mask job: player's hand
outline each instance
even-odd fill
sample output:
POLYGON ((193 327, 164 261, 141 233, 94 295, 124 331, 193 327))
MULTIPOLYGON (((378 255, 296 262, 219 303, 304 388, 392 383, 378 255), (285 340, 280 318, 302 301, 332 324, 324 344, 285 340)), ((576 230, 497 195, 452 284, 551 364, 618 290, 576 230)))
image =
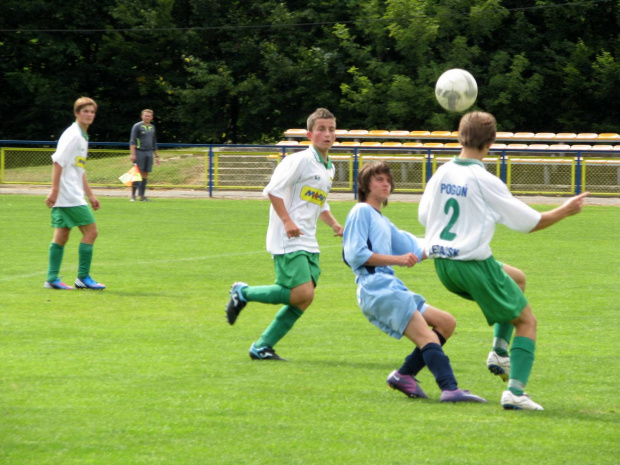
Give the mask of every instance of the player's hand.
POLYGON ((289 221, 284 222, 285 230, 288 238, 297 237, 301 236, 303 234, 296 224, 291 220, 287 220, 289 221))
POLYGON ((337 223, 332 227, 332 229, 334 232, 334 237, 338 236, 342 237, 343 235, 344 227, 337 223))
POLYGON ((416 255, 412 253, 408 253, 403 255, 397 256, 398 262, 398 266, 413 267, 419 261, 417 255, 416 255))
POLYGON ((567 216, 571 216, 581 212, 585 201, 585 198, 591 194, 589 192, 585 192, 567 200, 561 207, 565 209, 567 216))
POLYGON ((45 203, 48 208, 52 208, 56 202, 58 194, 53 192, 48 195, 49 196, 45 199, 45 203))
POLYGON ((100 207, 100 202, 94 195, 90 197, 89 200, 93 209, 94 210, 98 210, 100 207))

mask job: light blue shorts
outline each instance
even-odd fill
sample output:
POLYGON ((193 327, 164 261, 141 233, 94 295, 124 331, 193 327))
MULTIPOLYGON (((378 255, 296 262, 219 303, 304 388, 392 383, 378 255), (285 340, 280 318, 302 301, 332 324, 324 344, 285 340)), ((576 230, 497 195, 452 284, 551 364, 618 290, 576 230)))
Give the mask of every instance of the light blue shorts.
POLYGON ((423 313, 428 306, 422 296, 407 289, 403 282, 399 280, 396 276, 383 273, 376 273, 358 277, 357 297, 359 306, 366 317, 372 324, 390 336, 397 339, 401 338, 415 311, 423 313))

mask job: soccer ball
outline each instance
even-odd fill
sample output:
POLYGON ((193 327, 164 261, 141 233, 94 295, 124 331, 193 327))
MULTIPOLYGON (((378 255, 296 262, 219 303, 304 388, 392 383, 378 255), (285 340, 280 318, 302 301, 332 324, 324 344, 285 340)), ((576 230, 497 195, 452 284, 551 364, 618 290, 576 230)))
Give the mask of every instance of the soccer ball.
POLYGON ((437 101, 444 109, 454 112, 461 112, 469 108, 475 101, 477 97, 478 89, 476 81, 472 75, 467 71, 460 69, 450 69, 442 74, 437 81, 435 89, 435 93, 437 101))

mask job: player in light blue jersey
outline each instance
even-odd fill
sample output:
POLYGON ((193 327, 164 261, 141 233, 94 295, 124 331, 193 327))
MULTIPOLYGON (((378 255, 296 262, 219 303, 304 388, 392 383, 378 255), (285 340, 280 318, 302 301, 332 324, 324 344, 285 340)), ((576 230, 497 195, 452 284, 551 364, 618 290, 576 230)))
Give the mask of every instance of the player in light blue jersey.
POLYGON ((532 369, 534 360, 537 321, 524 294, 525 276, 522 271, 499 262, 492 255, 490 245, 497 222, 523 233, 538 231, 581 211, 587 192, 569 199, 561 206, 548 212, 540 213, 514 197, 502 181, 487 171, 482 162, 495 140, 497 123, 492 115, 482 112, 471 112, 462 117, 459 127, 459 141, 463 147, 459 156, 439 168, 428 183, 419 205, 419 220, 426 228, 426 254, 435 260, 435 267, 440 280, 449 291, 476 302, 482 310, 489 325, 494 325, 495 335, 493 348, 486 361, 490 371, 508 381, 508 388, 502 393, 501 404, 506 409, 544 410, 542 406, 533 401, 524 391, 532 369), (509 347, 514 327, 515 336, 509 347))
POLYGON ((371 162, 364 165, 358 175, 358 203, 348 214, 344 231, 343 256, 346 264, 352 268, 356 276, 358 304, 366 317, 372 324, 390 336, 399 339, 404 335, 417 346, 399 370, 393 371, 387 378, 388 385, 411 397, 427 398, 414 376, 425 366, 432 372, 441 391, 440 402, 487 402, 482 398, 464 390, 459 389, 451 365, 440 344, 452 334, 456 323, 450 314, 428 305, 423 297, 407 289, 403 282, 395 276, 392 265, 411 267, 425 258, 423 248, 415 236, 405 231, 398 230, 381 212, 394 188, 389 166, 384 162, 371 162), (429 329, 429 324, 434 326, 434 330, 429 329))

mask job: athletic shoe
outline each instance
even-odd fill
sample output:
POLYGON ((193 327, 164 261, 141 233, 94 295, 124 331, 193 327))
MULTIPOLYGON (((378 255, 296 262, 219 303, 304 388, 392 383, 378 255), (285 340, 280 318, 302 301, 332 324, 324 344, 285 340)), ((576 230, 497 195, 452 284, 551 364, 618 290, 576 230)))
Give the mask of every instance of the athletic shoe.
POLYGON ((253 343, 249 351, 250 358, 254 360, 268 360, 283 361, 287 361, 286 359, 282 358, 276 354, 273 348, 268 346, 260 348, 257 348, 253 343))
POLYGON ((396 369, 387 377, 387 383, 390 388, 397 390, 412 398, 428 398, 428 397, 419 385, 417 380, 413 376, 400 374, 396 369))
POLYGON ((525 393, 519 396, 514 394, 509 390, 503 392, 501 399, 501 404, 505 410, 544 410, 542 406, 532 401, 529 395, 525 393))
POLYGON ((487 366, 490 372, 495 375, 499 376, 503 381, 508 381, 510 372, 510 356, 501 356, 494 351, 491 351, 488 356, 487 361, 487 366))
POLYGON ((136 197, 134 196, 133 195, 130 199, 130 202, 134 202, 136 201, 136 197))
POLYGON ((75 283, 76 288, 79 289, 104 290, 106 286, 95 281, 89 276, 83 278, 76 278, 75 283))
POLYGON ((246 306, 247 302, 243 297, 240 291, 243 288, 248 286, 248 284, 241 282, 236 282, 232 284, 230 292, 230 298, 228 303, 226 307, 226 312, 228 323, 231 325, 233 325, 242 309, 246 306))
POLYGON ((69 290, 73 290, 74 288, 70 286, 69 286, 61 281, 60 278, 58 278, 51 282, 46 281, 44 284, 44 288, 50 289, 69 290))
POLYGON ((151 200, 144 196, 142 197, 140 197, 140 201, 147 202, 148 202, 151 200))
POLYGON ((471 393, 467 390, 456 389, 452 391, 442 391, 440 398, 440 402, 471 402, 486 403, 487 401, 483 398, 471 393))

